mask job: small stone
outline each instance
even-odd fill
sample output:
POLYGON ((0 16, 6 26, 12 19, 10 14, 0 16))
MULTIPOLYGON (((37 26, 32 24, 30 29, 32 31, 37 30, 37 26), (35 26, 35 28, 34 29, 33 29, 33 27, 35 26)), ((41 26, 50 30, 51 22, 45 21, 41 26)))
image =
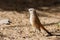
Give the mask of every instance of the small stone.
POLYGON ((25 38, 27 37, 22 37, 25 38))
POLYGON ((0 30, 3 30, 3 28, 0 28, 0 30))
POLYGON ((60 23, 57 24, 60 26, 60 23))
POLYGON ((4 40, 11 40, 9 38, 5 37, 4 36, 4 40))
POLYGON ((11 23, 9 19, 3 19, 1 20, 0 21, 0 25, 3 24, 10 24, 11 23))

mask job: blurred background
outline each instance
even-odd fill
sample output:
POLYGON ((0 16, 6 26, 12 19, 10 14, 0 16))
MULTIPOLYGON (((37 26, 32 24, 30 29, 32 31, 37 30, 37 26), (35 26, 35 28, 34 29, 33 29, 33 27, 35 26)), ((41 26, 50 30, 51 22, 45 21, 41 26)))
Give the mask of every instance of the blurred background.
POLYGON ((14 10, 18 11, 25 10, 27 8, 33 7, 33 8, 46 7, 56 6, 60 6, 60 0, 0 0, 0 8, 1 10, 5 10, 9 11, 14 10))

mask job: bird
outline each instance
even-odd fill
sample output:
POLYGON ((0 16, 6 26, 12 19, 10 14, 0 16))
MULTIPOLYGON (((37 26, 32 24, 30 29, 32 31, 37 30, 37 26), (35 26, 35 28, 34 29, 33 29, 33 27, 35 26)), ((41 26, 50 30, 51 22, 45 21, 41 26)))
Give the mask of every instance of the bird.
POLYGON ((53 35, 45 28, 44 27, 41 23, 38 17, 36 10, 34 8, 30 8, 28 9, 30 16, 30 23, 32 26, 33 27, 34 27, 40 31, 42 30, 40 29, 42 29, 47 32, 51 37, 53 35))

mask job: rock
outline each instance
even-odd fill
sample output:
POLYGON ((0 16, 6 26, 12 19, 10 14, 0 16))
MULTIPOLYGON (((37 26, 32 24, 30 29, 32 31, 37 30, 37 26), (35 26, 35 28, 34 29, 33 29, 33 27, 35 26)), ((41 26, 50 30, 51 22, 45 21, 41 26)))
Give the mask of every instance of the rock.
POLYGON ((3 19, 1 20, 0 21, 0 25, 5 24, 10 24, 11 23, 9 19, 3 19))

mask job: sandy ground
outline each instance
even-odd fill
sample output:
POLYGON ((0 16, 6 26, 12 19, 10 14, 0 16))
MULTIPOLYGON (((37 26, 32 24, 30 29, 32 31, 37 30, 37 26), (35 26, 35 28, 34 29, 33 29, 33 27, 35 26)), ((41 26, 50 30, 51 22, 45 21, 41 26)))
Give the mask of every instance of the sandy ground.
POLYGON ((48 31, 55 35, 58 35, 56 36, 47 36, 49 37, 44 36, 48 33, 44 32, 43 34, 41 33, 36 32, 38 31, 35 32, 32 30, 32 26, 30 25, 29 18, 29 12, 27 11, 20 12, 14 11, 0 11, 0 19, 11 19, 9 20, 13 23, 9 23, 11 24, 9 25, 4 24, 0 25, 0 40, 60 40, 60 35, 59 37, 60 33, 60 10, 59 12, 60 9, 58 9, 58 11, 53 8, 49 8, 51 9, 40 11, 41 10, 37 10, 37 11, 39 15, 38 15, 41 22, 48 31), (51 10, 53 11, 50 11, 51 10))

